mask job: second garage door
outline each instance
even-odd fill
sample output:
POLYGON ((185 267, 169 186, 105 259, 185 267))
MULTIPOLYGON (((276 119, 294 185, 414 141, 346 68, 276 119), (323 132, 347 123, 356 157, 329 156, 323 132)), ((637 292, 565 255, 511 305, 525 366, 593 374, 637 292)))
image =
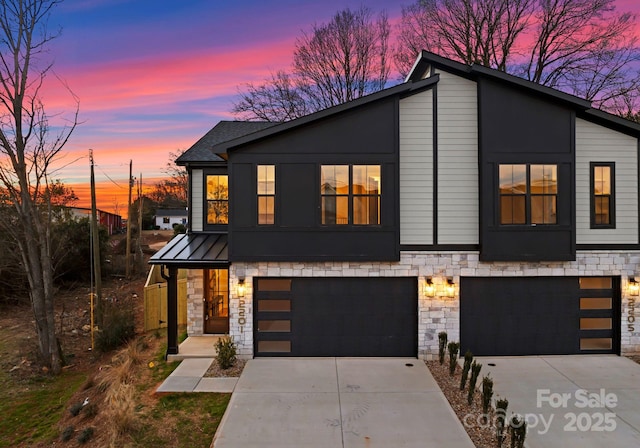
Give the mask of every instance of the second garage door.
POLYGON ((417 356, 417 278, 259 278, 254 280, 254 336, 256 356, 371 356, 392 357, 417 356))
POLYGON ((461 355, 468 349, 475 355, 482 356, 573 354, 600 353, 619 353, 619 329, 620 279, 615 277, 515 277, 511 278, 461 278, 460 291, 460 333, 461 355))

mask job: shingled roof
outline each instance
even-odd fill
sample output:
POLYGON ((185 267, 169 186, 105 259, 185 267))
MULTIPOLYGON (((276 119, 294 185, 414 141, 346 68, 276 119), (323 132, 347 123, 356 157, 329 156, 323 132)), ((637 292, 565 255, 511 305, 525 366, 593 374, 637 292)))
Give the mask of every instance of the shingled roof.
POLYGON ((260 131, 279 123, 260 121, 220 121, 190 148, 176 160, 177 164, 182 165, 195 162, 222 162, 225 160, 210 150, 222 143, 260 131))

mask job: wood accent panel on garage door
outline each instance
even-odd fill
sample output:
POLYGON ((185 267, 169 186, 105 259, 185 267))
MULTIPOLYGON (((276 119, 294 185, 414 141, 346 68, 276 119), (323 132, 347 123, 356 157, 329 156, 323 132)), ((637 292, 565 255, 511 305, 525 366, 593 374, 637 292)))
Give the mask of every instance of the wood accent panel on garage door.
POLYGON ((590 279, 585 277, 477 278, 462 277, 460 289, 460 331, 461 355, 467 350, 478 356, 534 355, 601 353, 619 353, 620 301, 619 278, 608 276, 610 288, 590 289, 581 288, 581 282, 590 279), (610 298, 611 307, 607 308, 604 301, 590 303, 598 309, 588 310, 584 298, 610 298))
POLYGON ((417 278, 301 278, 285 279, 259 278, 254 280, 255 301, 254 312, 254 347, 256 356, 417 356, 417 278))

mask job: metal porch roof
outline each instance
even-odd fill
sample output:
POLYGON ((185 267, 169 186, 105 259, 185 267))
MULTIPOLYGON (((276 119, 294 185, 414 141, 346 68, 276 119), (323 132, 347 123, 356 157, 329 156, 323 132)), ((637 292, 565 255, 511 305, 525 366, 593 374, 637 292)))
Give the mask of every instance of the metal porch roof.
POLYGON ((149 263, 163 265, 178 267, 190 268, 214 266, 226 266, 229 264, 228 249, 228 234, 224 233, 210 234, 182 234, 178 235, 168 242, 167 245, 151 257, 149 263))

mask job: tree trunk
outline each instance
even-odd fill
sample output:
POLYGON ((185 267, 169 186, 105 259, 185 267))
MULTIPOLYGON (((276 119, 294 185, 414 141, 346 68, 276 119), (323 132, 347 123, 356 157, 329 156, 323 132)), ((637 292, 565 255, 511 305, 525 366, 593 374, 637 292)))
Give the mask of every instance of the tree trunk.
POLYGON ((29 282, 32 307, 38 336, 39 348, 43 363, 55 374, 60 373, 62 366, 62 358, 55 328, 55 316, 53 278, 48 239, 36 209, 25 213, 30 222, 24 222, 25 227, 33 231, 25 232, 26 236, 23 259, 29 282))

